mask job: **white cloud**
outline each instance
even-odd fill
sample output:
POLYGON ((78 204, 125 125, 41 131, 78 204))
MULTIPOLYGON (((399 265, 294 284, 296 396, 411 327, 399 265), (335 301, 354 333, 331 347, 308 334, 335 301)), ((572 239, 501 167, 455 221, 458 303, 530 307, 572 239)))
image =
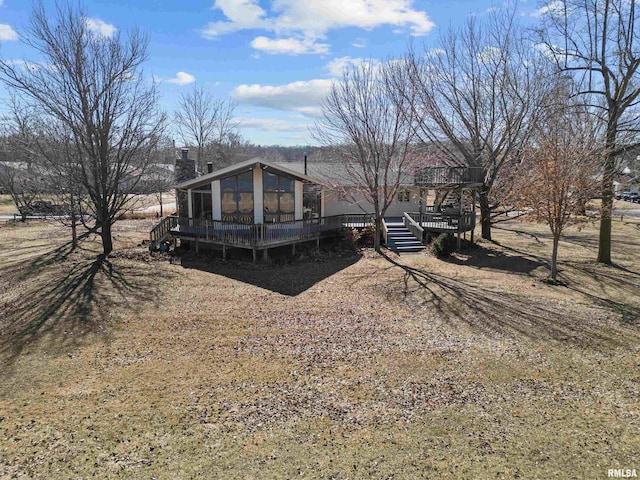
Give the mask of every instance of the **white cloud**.
POLYGON ((487 64, 493 62, 498 61, 502 55, 502 51, 499 47, 487 46, 482 51, 477 54, 477 58, 479 62, 487 64))
POLYGON ((24 70, 38 70, 42 68, 50 68, 50 65, 43 65, 23 60, 8 60, 6 63, 12 66, 14 66, 24 70))
POLYGON ((293 38, 270 39, 263 36, 258 36, 251 42, 251 46, 255 49, 270 54, 286 54, 290 55, 311 54, 324 54, 329 52, 329 44, 316 43, 315 41, 308 39, 301 40, 293 38))
MULTIPOLYGON (((317 44, 317 40, 324 39, 330 30, 351 27, 361 28, 368 30, 385 25, 397 27, 397 31, 404 33, 408 30, 412 36, 426 35, 435 25, 424 11, 418 10, 413 7, 414 0, 272 0, 269 13, 259 6, 258 0, 216 0, 213 8, 222 12, 227 20, 210 23, 200 31, 206 38, 215 38, 221 35, 243 30, 256 29, 275 33, 277 39, 268 39, 263 36, 257 37, 251 44, 265 45, 265 39, 274 44, 282 41, 284 36, 290 44, 293 39, 298 43, 297 47, 304 45, 316 46, 316 48, 306 48, 305 53, 326 53, 329 45, 317 44)), ((273 48, 271 53, 299 54, 299 48, 273 48)), ((364 42, 355 43, 359 48, 364 47, 364 42)))
POLYGON ((298 124, 293 124, 285 120, 269 118, 257 118, 242 117, 234 119, 241 128, 252 128, 272 132, 300 132, 300 130, 306 128, 306 125, 302 126, 298 124))
POLYGON ((194 76, 185 72, 179 71, 174 78, 164 80, 169 83, 180 85, 186 85, 194 82, 195 78, 194 76))
POLYGON ((345 71, 351 68, 364 64, 368 64, 374 67, 378 67, 380 65, 380 61, 376 59, 354 58, 347 56, 343 57, 339 57, 332 60, 324 66, 325 68, 332 77, 342 77, 345 71))
POLYGON ((264 18, 266 13, 258 4, 257 0, 217 0, 212 8, 221 10, 228 21, 219 21, 209 23, 201 32, 206 38, 214 38, 221 35, 245 29, 258 28, 268 28, 268 23, 264 18))
POLYGON ((532 14, 532 16, 537 17, 541 17, 547 15, 556 16, 560 15, 564 13, 564 2, 561 0, 552 0, 546 5, 536 10, 532 14))
POLYGON ((6 24, 0 24, 0 41, 13 41, 18 39, 18 35, 17 33, 10 25, 6 24))
POLYGON ((357 38, 352 44, 351 42, 351 46, 355 48, 365 48, 366 46, 366 40, 363 38, 357 38))
POLYGON ((96 18, 86 18, 86 24, 89 29, 94 32, 105 37, 109 38, 113 36, 118 29, 113 25, 96 18))
POLYGON ((284 111, 294 111, 310 116, 318 116, 321 112, 320 104, 326 97, 331 87, 333 81, 329 79, 315 79, 308 81, 300 81, 278 86, 273 86, 256 84, 250 85, 243 84, 235 88, 232 93, 233 98, 241 103, 284 111))

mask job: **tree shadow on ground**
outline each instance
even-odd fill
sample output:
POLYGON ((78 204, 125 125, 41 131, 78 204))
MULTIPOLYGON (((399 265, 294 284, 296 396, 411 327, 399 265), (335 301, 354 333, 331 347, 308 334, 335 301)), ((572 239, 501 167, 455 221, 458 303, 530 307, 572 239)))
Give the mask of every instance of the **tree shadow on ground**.
POLYGON ((490 283, 478 285, 462 279, 449 277, 406 265, 388 256, 383 255, 389 264, 375 272, 366 272, 365 276, 380 275, 386 270, 400 268, 403 272, 401 279, 392 279, 382 287, 391 300, 404 299, 418 318, 422 308, 434 309, 454 325, 459 322, 469 325, 481 333, 518 340, 551 341, 607 351, 613 347, 634 345, 640 341, 640 332, 630 330, 624 325, 591 318, 588 312, 577 312, 574 306, 555 301, 546 301, 534 295, 528 296, 509 291, 506 287, 492 289, 490 283))
MULTIPOLYGON (((530 274, 535 270, 541 267, 548 267, 548 263, 543 259, 539 257, 528 255, 523 252, 512 249, 500 249, 492 248, 488 246, 474 245, 473 247, 463 251, 458 255, 449 257, 443 260, 449 263, 481 269, 489 269, 521 274, 530 274)), ((501 244, 493 242, 497 245, 501 244)))
POLYGON ((72 249, 69 243, 29 259, 13 263, 0 269, 0 277, 11 282, 11 288, 5 289, 0 324, 3 333, 0 342, 0 359, 10 365, 26 347, 46 338, 48 351, 63 352, 79 344, 86 336, 93 335, 107 339, 110 331, 108 326, 114 308, 123 307, 135 313, 143 303, 159 301, 161 292, 155 289, 157 273, 148 263, 132 261, 122 261, 118 258, 106 258, 80 249, 72 249))
POLYGON ((200 270, 229 278, 280 294, 290 296, 297 296, 321 281, 360 261, 361 255, 349 252, 342 255, 320 254, 314 259, 294 259, 286 263, 260 262, 256 264, 236 261, 225 262, 217 258, 190 254, 182 255, 180 261, 183 268, 200 270))
POLYGON ((640 325, 640 306, 638 302, 638 292, 640 292, 640 272, 631 270, 619 265, 607 265, 592 263, 566 262, 572 269, 566 269, 562 272, 562 276, 568 288, 586 297, 595 303, 616 313, 624 323, 640 325), (586 277, 589 281, 580 281, 580 277, 586 277))

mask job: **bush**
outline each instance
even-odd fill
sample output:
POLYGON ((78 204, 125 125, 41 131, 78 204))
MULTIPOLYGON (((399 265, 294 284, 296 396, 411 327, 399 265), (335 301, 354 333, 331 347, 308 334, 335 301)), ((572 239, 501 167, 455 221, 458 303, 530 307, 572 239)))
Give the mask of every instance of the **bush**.
POLYGON ((358 241, 358 245, 363 246, 373 246, 375 237, 375 226, 370 225, 361 230, 358 241))
POLYGON ((433 255, 439 258, 443 258, 449 256, 455 249, 455 244, 453 236, 449 234, 445 233, 441 233, 433 242, 431 247, 431 251, 433 255))

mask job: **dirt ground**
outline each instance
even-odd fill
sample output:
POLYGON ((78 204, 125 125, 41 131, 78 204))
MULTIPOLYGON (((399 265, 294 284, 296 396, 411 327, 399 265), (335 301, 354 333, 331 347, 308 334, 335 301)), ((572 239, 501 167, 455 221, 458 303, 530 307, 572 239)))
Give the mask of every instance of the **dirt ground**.
POLYGON ((495 242, 483 242, 444 261, 426 254, 401 257, 326 245, 322 252, 299 247, 296 260, 276 251, 269 263, 222 262, 218 255, 151 256, 143 245, 153 220, 120 221, 115 228, 116 252, 105 262, 98 259, 99 243, 88 237, 75 252, 67 244, 69 233, 61 224, 37 222, 0 224, 0 379, 0 478, 407 478, 607 478, 608 468, 640 469, 640 372, 640 265, 640 231, 635 223, 614 222, 613 266, 596 265, 597 225, 568 231, 559 253, 561 286, 545 283, 552 240, 544 226, 506 221, 494 230, 495 242))

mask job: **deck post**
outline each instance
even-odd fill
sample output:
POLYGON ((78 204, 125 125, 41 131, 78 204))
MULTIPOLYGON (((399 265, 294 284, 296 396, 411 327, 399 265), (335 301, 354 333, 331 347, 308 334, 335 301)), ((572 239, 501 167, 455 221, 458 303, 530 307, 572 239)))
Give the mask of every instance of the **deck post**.
POLYGON ((223 261, 226 261, 227 259, 226 246, 223 242, 222 249, 222 253, 223 261))
POLYGON ((199 252, 199 235, 196 235, 195 244, 195 251, 197 255, 199 252))
POLYGON ((320 250, 320 237, 317 237, 316 242, 317 246, 316 244, 318 250, 320 250))
POLYGON ((268 260, 268 250, 266 247, 263 251, 263 260, 266 261, 268 260))
POLYGON ((296 246, 296 245, 294 242, 292 245, 292 256, 295 256, 296 246))
POLYGON ((253 262, 254 264, 257 263, 257 249, 255 248, 253 248, 253 262))
POLYGON ((476 200, 477 189, 474 189, 473 192, 473 203, 472 201, 473 207, 472 213, 473 225, 471 231, 471 242, 473 245, 474 241, 475 222, 476 206, 476 200))

